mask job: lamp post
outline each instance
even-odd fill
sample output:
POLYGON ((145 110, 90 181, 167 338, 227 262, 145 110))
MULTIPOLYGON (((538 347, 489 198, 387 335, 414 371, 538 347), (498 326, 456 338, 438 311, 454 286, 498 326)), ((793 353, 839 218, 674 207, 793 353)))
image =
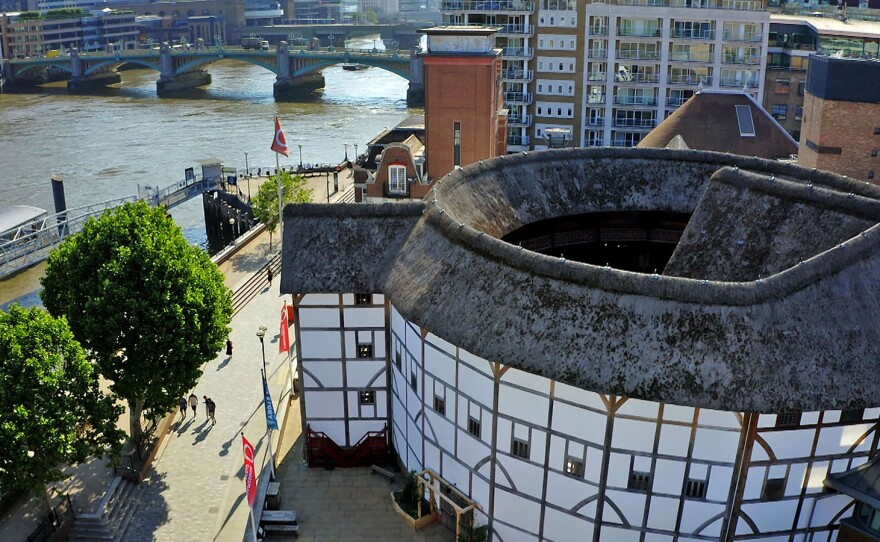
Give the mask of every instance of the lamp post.
POLYGON ((299 154, 299 169, 301 170, 303 169, 302 154, 302 145, 300 144, 298 144, 299 154))
POLYGON ((355 143, 352 145, 354 146, 355 156, 354 160, 356 164, 358 160, 358 145, 359 144, 355 143))
POLYGON ((251 177, 249 168, 248 159, 248 151, 244 151, 246 166, 246 170, 245 174, 247 179, 248 195, 248 201, 250 202, 251 197, 250 184, 250 177, 251 177))
POLYGON ((266 326, 259 326, 258 330, 256 334, 259 339, 261 344, 263 365, 261 372, 265 372, 266 361, 264 340, 267 328, 266 326))
MULTIPOLYGON (((260 341, 263 361, 263 365, 261 368, 261 379, 262 383, 266 383, 266 369, 265 346, 264 340, 266 332, 268 328, 265 326, 259 326, 258 330, 256 334, 260 341)), ((268 445, 270 460, 270 480, 275 480, 275 470, 274 453, 272 447, 271 429, 267 427, 268 445)), ((265 400, 269 400, 268 396, 265 400)))
POLYGON ((344 159, 347 163, 348 159, 348 156, 347 151, 349 144, 345 143, 344 142, 344 146, 345 152, 344 159))
POLYGON ((236 240, 237 234, 235 227, 236 222, 235 218, 230 217, 232 218, 229 218, 229 222, 232 235, 232 240, 231 244, 234 245, 236 240))

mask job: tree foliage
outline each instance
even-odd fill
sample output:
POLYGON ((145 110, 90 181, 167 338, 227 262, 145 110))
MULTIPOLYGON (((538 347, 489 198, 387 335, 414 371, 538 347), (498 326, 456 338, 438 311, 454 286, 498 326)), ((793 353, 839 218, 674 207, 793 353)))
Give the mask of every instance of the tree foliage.
POLYGON ((225 342, 232 313, 231 294, 224 284, 222 275, 205 252, 187 243, 180 230, 162 209, 152 209, 141 201, 106 211, 99 220, 90 219, 79 234, 68 238, 49 255, 41 296, 50 314, 66 316, 74 334, 97 364, 102 375, 113 383, 110 389, 128 402, 131 419, 131 438, 137 442, 141 435, 141 415, 154 418, 168 412, 184 394, 197 383, 203 363, 213 358, 225 342))
MULTIPOLYGON (((268 180, 261 185, 256 195, 251 202, 255 217, 265 224, 270 233, 270 248, 271 246, 271 235, 279 223, 278 186, 278 175, 270 176, 268 180)), ((282 200, 284 204, 291 203, 307 203, 312 201, 312 189, 306 187, 306 180, 301 176, 282 171, 280 175, 282 191, 282 200)))
POLYGON ((42 309, 25 309, 13 304, 8 313, 0 312, 0 413, 0 492, 13 494, 36 489, 62 477, 60 468, 66 464, 80 462, 91 456, 116 451, 125 434, 115 426, 123 409, 99 389, 97 376, 82 347, 75 339, 65 319, 52 317, 42 309))

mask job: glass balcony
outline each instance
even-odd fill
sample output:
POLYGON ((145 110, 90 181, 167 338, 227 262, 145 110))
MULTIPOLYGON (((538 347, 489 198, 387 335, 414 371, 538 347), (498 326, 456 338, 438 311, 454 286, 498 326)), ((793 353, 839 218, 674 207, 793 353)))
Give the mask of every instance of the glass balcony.
POLYGON ((590 94, 587 98, 587 102, 591 104, 602 104, 606 103, 606 96, 598 94, 590 94))
POLYGON ((521 0, 487 0, 483 1, 465 0, 444 0, 441 5, 441 11, 448 12, 477 12, 481 13, 500 12, 507 12, 530 13, 534 13, 534 3, 521 0))
POLYGON ((589 28, 589 34, 596 36, 608 36, 608 27, 602 26, 593 26, 589 28))
POLYGON ((647 128, 653 128, 656 124, 656 119, 644 119, 622 118, 615 118, 612 124, 616 127, 624 127, 647 128))
POLYGON ((533 48, 515 47, 507 47, 502 49, 502 56, 505 58, 518 58, 531 59, 533 55, 533 48))
POLYGON ((588 58, 595 59, 603 59, 607 58, 607 49, 590 49, 588 52, 588 58))
POLYGON ((617 34, 621 37, 661 37, 662 33, 660 29, 646 29, 624 28, 619 28, 617 34))
POLYGON ((591 118, 587 119, 587 125, 590 126, 595 126, 599 127, 604 126, 605 122, 604 123, 605 118, 598 117, 600 118, 591 118))
POLYGON ((744 88, 742 87, 750 88, 758 88, 758 82, 746 82, 741 80, 733 79, 728 79, 722 78, 720 82, 720 87, 744 88))
POLYGON ((730 41, 747 42, 751 43, 756 42, 761 42, 763 38, 760 33, 742 33, 742 34, 735 32, 725 31, 723 37, 724 41, 730 41))
POLYGON ((623 105, 627 106, 636 105, 644 105, 649 106, 656 105, 657 101, 656 97, 650 96, 614 96, 614 105, 623 105))
POLYGON ((668 97, 666 100, 666 104, 668 107, 672 107, 676 108, 684 104, 689 98, 685 97, 668 97))
POLYGON ((532 103, 532 95, 528 93, 518 92, 504 92, 504 98, 505 102, 513 104, 522 104, 527 105, 532 103))
POLYGON ((722 59, 722 63, 729 64, 759 65, 761 62, 761 57, 757 56, 743 56, 727 55, 723 55, 722 59))
POLYGON ((709 63, 713 62, 713 55, 702 53, 672 52, 669 59, 670 61, 685 62, 696 62, 709 63))
POLYGON ((670 75, 667 80, 668 84, 677 85, 687 85, 696 86, 701 84, 707 86, 712 84, 712 76, 682 75, 670 75))
POLYGON ((617 58, 623 59, 642 60, 660 60, 660 55, 659 51, 650 51, 628 50, 618 50, 616 54, 617 58))
POLYGON ((605 81, 606 79, 606 73, 604 72, 593 72, 588 74, 588 80, 591 81, 605 81))
POLYGON ((520 81, 531 81, 533 78, 533 72, 530 70, 505 70, 501 72, 503 80, 520 81))
POLYGON ((688 29, 684 28, 673 28, 671 31, 671 37, 677 39, 711 40, 715 39, 715 30, 688 29))
POLYGON ((531 115, 509 115, 507 122, 508 126, 530 126, 532 123, 532 119, 531 115))
POLYGON ((533 35, 533 26, 529 25, 500 25, 501 30, 496 34, 501 35, 506 35, 529 36, 533 35))
POLYGON ((642 83, 654 84, 659 82, 659 75, 655 74, 639 73, 622 73, 618 72, 615 76, 615 81, 621 83, 633 83, 637 84, 642 83))
POLYGON ((520 149, 510 149, 510 147, 526 147, 530 145, 530 139, 528 136, 514 135, 508 135, 507 140, 508 150, 522 150, 520 149))

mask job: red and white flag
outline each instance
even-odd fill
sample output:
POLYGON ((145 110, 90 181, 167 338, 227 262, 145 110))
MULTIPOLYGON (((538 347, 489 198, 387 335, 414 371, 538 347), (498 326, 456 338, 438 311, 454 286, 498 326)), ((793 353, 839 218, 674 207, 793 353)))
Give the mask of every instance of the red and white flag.
POLYGON ((289 156, 289 152, 285 137, 278 117, 275 117, 275 134, 273 143, 271 147, 271 150, 277 153, 282 154, 286 157, 289 156))
POLYGON ((256 480, 254 464, 254 458, 255 454, 254 447, 247 441, 242 432, 242 438, 244 457, 244 464, 246 491, 249 506, 253 507, 256 497, 256 480))
POLYGON ((281 312, 281 323, 280 330, 279 349, 279 353, 288 354, 290 346, 289 343, 288 318, 288 308, 286 303, 281 312))

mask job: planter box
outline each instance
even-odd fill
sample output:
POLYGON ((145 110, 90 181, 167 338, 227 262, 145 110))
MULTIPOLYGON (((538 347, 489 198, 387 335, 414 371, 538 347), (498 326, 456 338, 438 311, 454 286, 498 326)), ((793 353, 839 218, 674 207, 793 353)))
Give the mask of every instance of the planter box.
POLYGON ((407 522, 414 530, 418 530, 438 520, 438 513, 436 512, 429 514, 418 519, 415 519, 399 507, 393 492, 390 495, 393 508, 397 514, 407 522))

